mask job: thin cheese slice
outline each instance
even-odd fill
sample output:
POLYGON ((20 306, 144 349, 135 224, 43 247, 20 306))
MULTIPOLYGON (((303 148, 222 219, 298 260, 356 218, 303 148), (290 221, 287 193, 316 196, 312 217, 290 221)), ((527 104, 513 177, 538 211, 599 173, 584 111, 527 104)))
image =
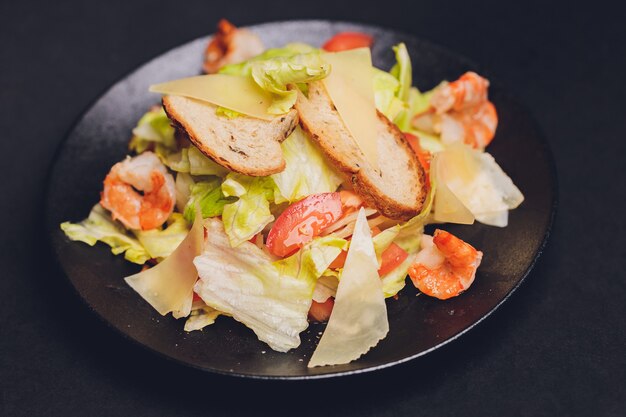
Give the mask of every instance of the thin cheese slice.
POLYGON ((378 264, 365 211, 361 207, 357 220, 345 263, 337 289, 334 307, 325 331, 309 362, 308 367, 344 364, 357 359, 368 351, 387 335, 389 326, 382 282, 378 275, 378 264))
POLYGON ((437 189, 434 199, 434 213, 433 217, 436 222, 440 222, 462 224, 473 224, 475 219, 471 212, 448 187, 443 170, 442 153, 436 153, 431 163, 431 169, 435 176, 435 181, 437 189))
POLYGON ((331 66, 331 71, 328 77, 323 80, 324 85, 345 125, 364 154, 366 159, 375 170, 379 170, 377 140, 378 123, 373 90, 371 54, 369 48, 360 48, 352 50, 334 53, 324 53, 324 58, 331 66))
MULTIPOLYGON (((174 311, 178 317, 186 316, 190 313, 193 287, 198 277, 198 273, 192 260, 201 253, 204 241, 204 230, 201 216, 196 216, 194 223, 187 236, 171 254, 156 266, 125 278, 128 285, 133 289, 163 316, 174 311)), ((196 213, 201 213, 200 209, 196 206, 196 213)))
POLYGON ((259 87, 252 78, 221 74, 212 74, 186 78, 167 82, 150 86, 149 91, 169 95, 182 96, 207 102, 230 109, 249 116, 265 120, 272 120, 275 116, 268 113, 268 108, 272 102, 272 98, 270 94, 259 87))

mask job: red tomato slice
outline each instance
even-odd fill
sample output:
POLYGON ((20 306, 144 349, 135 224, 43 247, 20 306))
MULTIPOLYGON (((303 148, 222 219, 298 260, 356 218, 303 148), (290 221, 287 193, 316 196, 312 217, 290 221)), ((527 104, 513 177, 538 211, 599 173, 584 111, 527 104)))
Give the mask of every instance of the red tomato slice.
POLYGON ((378 272, 379 276, 382 276, 390 272, 400 265, 408 256, 408 253, 401 248, 395 243, 391 243, 391 245, 382 253, 381 258, 381 266, 378 272))
POLYGON ((339 219, 343 213, 340 195, 337 191, 332 193, 313 194, 289 206, 277 219, 267 237, 266 245, 271 253, 277 256, 284 257, 294 253, 302 246, 313 239, 319 232, 339 219))
POLYGON ((335 35, 324 44, 322 48, 327 51, 332 52, 336 52, 359 48, 362 47, 370 47, 373 42, 373 37, 367 34, 358 32, 342 32, 335 35))
POLYGON ((429 152, 423 149, 420 145, 418 137, 412 134, 404 132, 404 135, 407 141, 417 156, 420 163, 424 169, 427 175, 428 175, 430 167, 430 163, 432 156, 429 152))
POLYGON ((334 304, 334 299, 330 296, 327 301, 323 303, 319 303, 313 300, 308 314, 310 320, 317 322, 323 322, 328 321, 331 315, 334 304))

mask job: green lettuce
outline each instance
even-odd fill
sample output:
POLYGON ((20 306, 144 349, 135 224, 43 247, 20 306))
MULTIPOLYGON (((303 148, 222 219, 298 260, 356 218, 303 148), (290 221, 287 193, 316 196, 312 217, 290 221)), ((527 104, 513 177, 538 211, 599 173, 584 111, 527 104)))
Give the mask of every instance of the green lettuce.
POLYGON ((411 123, 414 116, 429 109, 430 105, 429 101, 432 94, 432 90, 425 93, 420 92, 416 87, 410 87, 405 109, 397 114, 394 121, 402 131, 413 133, 418 133, 419 137, 422 138, 422 132, 416 131, 413 127, 411 123))
POLYGON ((274 200, 275 192, 275 185, 271 177, 251 177, 236 173, 229 173, 222 184, 221 191, 225 197, 238 197, 238 200, 223 207, 222 217, 226 233, 233 247, 238 246, 263 230, 266 225, 273 221, 274 217, 270 211, 270 202, 274 200))
POLYGON ((332 167, 321 152, 312 142, 301 128, 297 127, 293 132, 281 145, 286 164, 285 170, 271 176, 279 192, 276 197, 276 203, 281 203, 286 201, 291 203, 312 194, 328 192, 334 192, 343 180, 332 167))
MULTIPOLYGON (((330 71, 330 66, 322 59, 321 51, 308 45, 299 43, 293 43, 281 48, 270 49, 250 60, 237 64, 227 65, 218 72, 225 74, 252 77, 259 86, 273 95, 273 101, 267 111, 272 114, 282 114, 287 112, 294 104, 297 97, 297 91, 288 88, 289 85, 299 85, 321 79, 327 76, 330 71)), ((231 110, 225 109, 219 113, 229 117, 236 116, 231 110)))
POLYGON ((281 275, 295 277, 299 279, 314 280, 323 275, 328 267, 341 252, 347 248, 348 242, 344 239, 329 235, 315 238, 295 254, 287 258, 279 260, 273 263, 281 275))
POLYGON ((206 156, 194 146, 187 147, 189 148, 184 148, 179 152, 167 156, 164 162, 169 168, 177 172, 188 173, 192 175, 203 175, 224 177, 230 171, 212 160, 206 156))
POLYGON ((289 85, 312 82, 326 77, 330 71, 330 65, 323 60, 321 54, 317 51, 307 53, 294 55, 289 57, 278 57, 266 60, 258 61, 253 61, 251 69, 251 75, 257 84, 263 89, 273 94, 273 100, 267 111, 271 114, 282 114, 288 112, 290 108, 294 105, 297 98, 297 91, 293 89, 289 89, 289 85))
POLYGON ((64 222, 60 226, 70 240, 83 242, 91 246, 100 241, 110 246, 112 253, 116 255, 123 253, 126 259, 131 262, 139 264, 143 264, 151 257, 147 250, 141 245, 137 239, 126 234, 125 228, 120 224, 112 220, 110 215, 100 204, 96 204, 92 209, 87 219, 77 223, 64 222))
POLYGON ((174 135, 174 130, 164 110, 160 107, 155 107, 143 115, 136 126, 133 130, 133 136, 129 144, 129 149, 139 154, 153 147, 156 154, 163 157, 177 151, 177 144, 174 135))
POLYGON ((381 277, 381 279, 383 286, 383 291, 385 298, 393 297, 401 290, 404 288, 409 268, 414 263, 417 253, 410 253, 407 257, 400 265, 381 277))
POLYGON ((221 216, 225 205, 232 203, 238 199, 231 197, 225 197, 221 188, 220 180, 216 178, 212 180, 199 182, 192 185, 190 197, 184 209, 184 217, 188 222, 192 222, 195 217, 195 212, 196 202, 200 206, 203 218, 221 216))
POLYGON ((393 47, 397 63, 391 68, 390 72, 399 82, 399 88, 397 94, 398 98, 406 102, 409 100, 409 92, 412 85, 412 67, 410 58, 405 43, 401 43, 393 47))
POLYGON ((216 114, 219 116, 223 116, 232 119, 236 118, 242 115, 242 114, 234 110, 229 109, 221 106, 218 106, 216 110, 216 114))
POLYGON ((372 78, 374 95, 376 108, 391 120, 394 120, 400 112, 404 110, 406 106, 404 102, 396 96, 400 87, 399 81, 391 74, 374 67, 373 68, 374 73, 372 78))
POLYGON ((168 220, 165 228, 161 230, 157 229, 142 231, 135 231, 133 232, 141 245, 145 248, 151 258, 160 259, 166 258, 174 251, 187 235, 189 230, 188 224, 184 217, 179 213, 173 213, 168 220))
POLYGON ((290 258, 274 263, 272 257, 251 242, 243 242, 239 247, 232 247, 223 225, 218 219, 206 219, 205 224, 207 231, 207 242, 201 255, 193 260, 200 278, 193 289, 208 306, 233 317, 254 331, 259 339, 268 344, 273 350, 285 352, 300 345, 299 334, 308 327, 307 315, 311 304, 313 290, 316 280, 345 245, 345 241, 332 237, 317 239, 311 242, 290 258))
POLYGON ((249 60, 239 63, 226 65, 219 70, 219 73, 224 74, 242 76, 251 76, 252 65, 254 62, 267 60, 279 57, 290 57, 299 54, 308 53, 318 51, 317 49, 309 45, 302 43, 290 43, 280 48, 273 48, 269 49, 249 60))

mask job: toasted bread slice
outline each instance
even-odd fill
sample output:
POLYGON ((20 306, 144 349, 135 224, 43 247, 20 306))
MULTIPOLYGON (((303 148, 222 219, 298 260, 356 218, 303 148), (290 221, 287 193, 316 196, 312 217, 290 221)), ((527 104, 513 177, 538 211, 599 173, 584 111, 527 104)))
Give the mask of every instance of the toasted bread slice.
POLYGON ((398 128, 382 114, 378 111, 378 134, 377 147, 379 154, 378 164, 381 172, 376 171, 368 162, 344 123, 328 95, 322 82, 318 81, 309 84, 309 94, 307 99, 301 92, 295 106, 299 114, 300 123, 338 170, 344 173, 357 193, 363 198, 368 205, 377 209, 385 216, 399 220, 404 220, 419 214, 426 196, 425 174, 415 154, 398 128))
POLYGON ((163 96, 163 106, 168 116, 178 128, 182 130, 199 150, 217 163, 233 171, 252 176, 266 176, 280 172, 285 169, 285 162, 280 145, 282 141, 290 135, 297 125, 298 121, 297 111, 293 110, 270 121, 249 117, 244 115, 231 119, 216 114, 216 105, 180 96, 163 96))

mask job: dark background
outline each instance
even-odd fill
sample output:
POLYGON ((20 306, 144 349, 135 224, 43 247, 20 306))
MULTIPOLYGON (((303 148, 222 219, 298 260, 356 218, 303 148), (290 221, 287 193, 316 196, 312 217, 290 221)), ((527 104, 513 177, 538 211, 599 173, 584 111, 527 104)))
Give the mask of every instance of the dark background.
POLYGON ((410 2, 269 1, 89 2, 1 2, 0 7, 0 206, 2 219, 0 249, 0 416, 330 415, 535 416, 618 416, 626 414, 626 245, 624 224, 626 127, 626 31, 622 11, 597 1, 579 7, 567 2, 478 2, 418 1, 410 2), (294 18, 325 18, 362 22, 398 29, 448 47, 476 61, 532 110, 555 154, 560 186, 560 208, 548 247, 526 282, 499 310, 464 337, 419 360, 372 374, 311 382, 264 382, 214 376, 176 366, 136 347, 102 324, 78 299, 54 264, 42 226, 45 178, 57 146, 80 113, 110 85, 143 62, 181 43, 210 33, 222 15, 241 25, 294 18))

